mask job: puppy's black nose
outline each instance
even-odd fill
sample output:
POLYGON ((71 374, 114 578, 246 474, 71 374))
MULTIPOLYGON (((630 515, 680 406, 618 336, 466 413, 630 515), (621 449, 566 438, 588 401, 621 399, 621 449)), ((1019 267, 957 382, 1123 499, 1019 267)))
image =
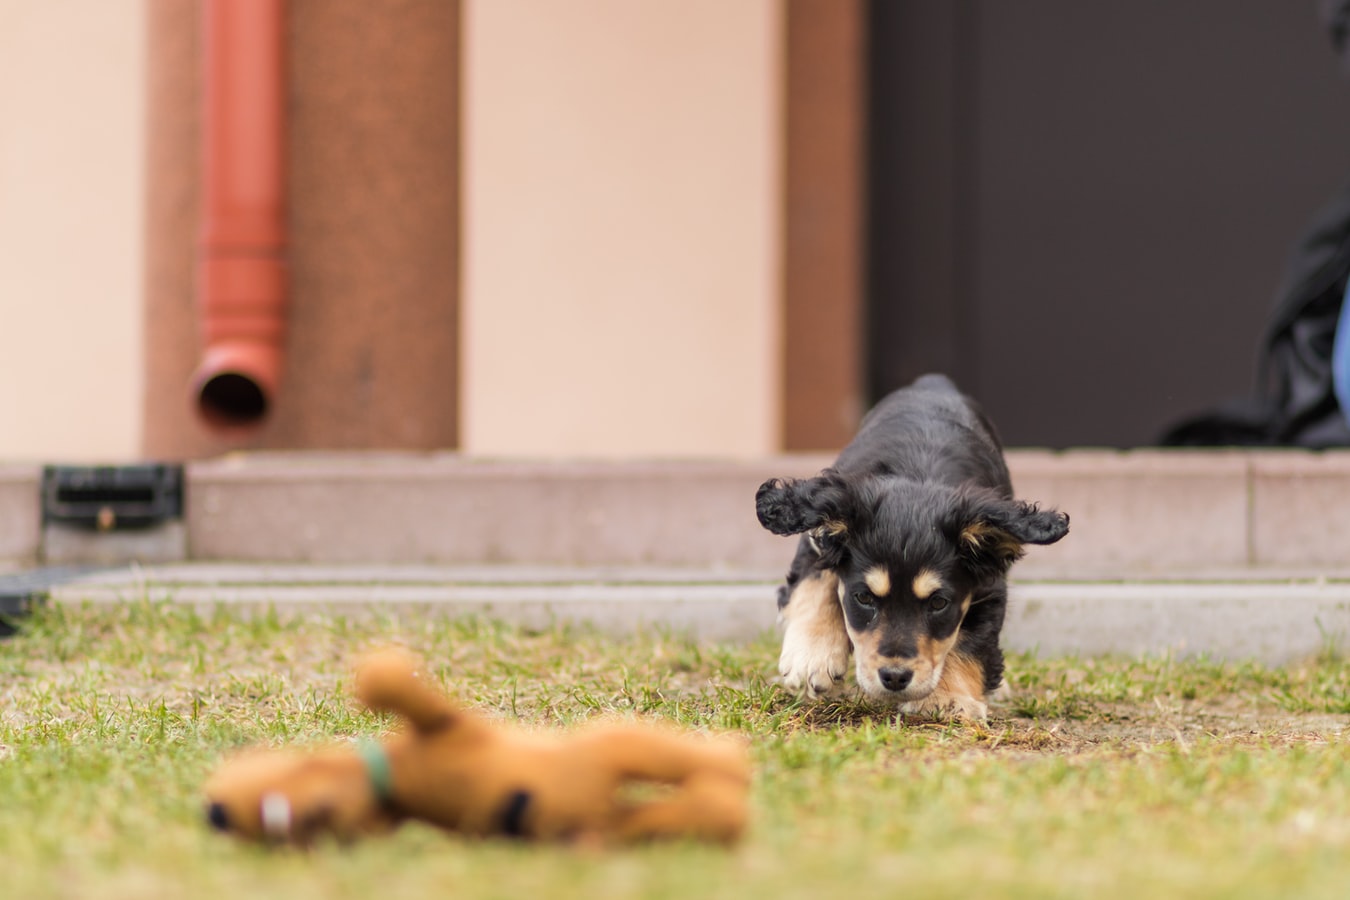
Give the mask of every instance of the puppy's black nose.
POLYGON ((913 671, 907 668, 895 667, 884 667, 878 670, 878 675, 884 688, 893 692, 903 691, 910 683, 913 677, 913 671))
POLYGON ((217 802, 210 804, 207 810, 207 821, 216 829, 222 831, 227 831, 229 827, 228 815, 223 804, 217 802))

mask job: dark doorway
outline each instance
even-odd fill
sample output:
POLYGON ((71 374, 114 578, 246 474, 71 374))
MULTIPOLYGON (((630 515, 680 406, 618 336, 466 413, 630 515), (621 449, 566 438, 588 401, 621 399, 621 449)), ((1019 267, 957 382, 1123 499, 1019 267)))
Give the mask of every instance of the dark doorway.
POLYGON ((1256 348, 1288 249, 1314 211, 1350 176, 1350 84, 1341 77, 1313 0, 1133 0, 1127 3, 1077 0, 872 0, 869 11, 869 85, 868 386, 873 398, 927 370, 946 371, 981 399, 1012 446, 1137 446, 1155 442, 1165 423, 1251 388, 1256 348))

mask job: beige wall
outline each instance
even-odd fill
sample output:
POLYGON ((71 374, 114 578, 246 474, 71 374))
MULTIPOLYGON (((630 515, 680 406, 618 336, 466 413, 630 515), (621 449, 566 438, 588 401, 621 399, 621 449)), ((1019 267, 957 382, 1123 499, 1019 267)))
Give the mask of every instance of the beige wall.
POLYGON ((570 0, 470 0, 465 4, 464 119, 463 444, 473 454, 617 456, 753 455, 777 449, 780 413, 779 194, 781 8, 777 0, 570 0))
MULTIPOLYGON (((465 9, 462 445, 469 453, 546 456, 747 456, 777 449, 780 410, 779 195, 781 9, 778 0, 579 0, 468 0, 465 9)), ((142 212, 144 19, 142 0, 0 0, 0 459, 81 460, 134 459, 141 435, 142 212)))
POLYGON ((0 0, 0 330, 0 459, 114 461, 136 456, 140 440, 142 99, 144 11, 140 0, 0 0))

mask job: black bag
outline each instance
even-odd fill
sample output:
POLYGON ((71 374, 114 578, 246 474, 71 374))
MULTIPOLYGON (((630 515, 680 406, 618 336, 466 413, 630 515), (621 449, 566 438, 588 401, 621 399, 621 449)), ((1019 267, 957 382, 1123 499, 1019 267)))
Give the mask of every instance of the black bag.
POLYGON ((1233 400, 1215 409, 1172 425, 1159 440, 1163 446, 1296 446, 1310 448, 1350 446, 1350 428, 1333 392, 1331 359, 1335 332, 1350 271, 1350 184, 1316 218, 1291 256, 1272 317, 1261 345, 1255 396, 1233 400))
MULTIPOLYGON (((1334 394, 1331 361, 1336 329, 1350 271, 1350 184, 1319 213, 1292 254, 1272 317, 1261 345, 1255 396, 1239 399, 1170 426, 1159 442, 1166 446, 1292 446, 1320 448, 1350 445, 1350 428, 1334 394)), ((1350 0, 1320 0, 1321 12, 1343 69, 1350 74, 1350 0)))

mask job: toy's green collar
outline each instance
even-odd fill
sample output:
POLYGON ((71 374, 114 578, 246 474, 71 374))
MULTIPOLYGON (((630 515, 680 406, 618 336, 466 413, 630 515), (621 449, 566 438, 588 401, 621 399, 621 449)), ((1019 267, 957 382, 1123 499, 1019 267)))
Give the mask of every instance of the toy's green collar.
POLYGON ((381 804, 388 805, 393 802, 393 777, 387 752, 379 742, 369 738, 363 738, 357 742, 357 752, 364 763, 374 795, 381 804))

